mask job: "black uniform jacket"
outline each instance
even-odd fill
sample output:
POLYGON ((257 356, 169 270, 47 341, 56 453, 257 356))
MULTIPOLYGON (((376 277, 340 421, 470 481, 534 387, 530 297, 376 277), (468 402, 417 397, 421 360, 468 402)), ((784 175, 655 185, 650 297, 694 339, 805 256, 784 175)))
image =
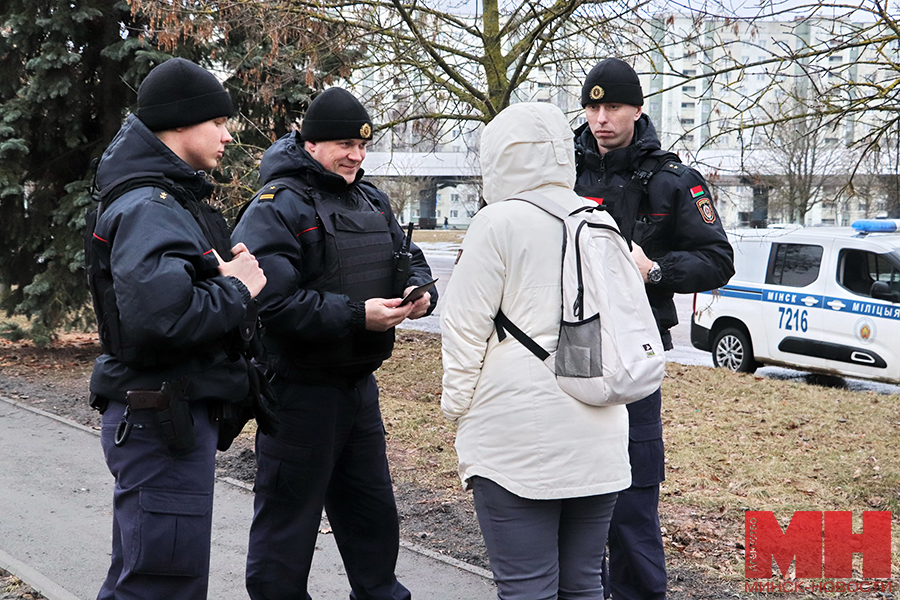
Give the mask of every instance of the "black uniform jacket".
MULTIPOLYGON (((634 241, 639 244, 648 257, 660 265, 663 277, 659 284, 647 286, 647 295, 665 342, 668 338, 667 331, 678 323, 673 297, 673 293, 690 293, 719 288, 733 276, 733 252, 714 207, 708 184, 696 170, 678 162, 667 162, 649 181, 647 192, 637 210, 638 224, 635 229, 634 241)), ((634 141, 627 147, 610 151, 601 156, 598 151, 596 141, 587 123, 575 131, 577 178, 575 191, 584 196, 592 196, 591 190, 600 187, 623 187, 628 185, 635 170, 647 154, 660 149, 660 143, 653 125, 646 114, 641 116, 635 124, 634 141), (598 166, 588 169, 585 165, 586 161, 598 166)))
MULTIPOLYGON (((234 243, 243 242, 257 258, 267 277, 267 284, 259 297, 261 318, 266 330, 265 338, 269 366, 282 375, 318 380, 316 373, 330 373, 337 380, 355 380, 374 372, 390 354, 394 331, 387 332, 386 355, 383 335, 365 331, 365 301, 352 300, 348 295, 323 290, 319 283, 335 274, 328 271, 338 269, 334 257, 326 256, 326 230, 314 203, 325 209, 338 206, 351 210, 377 211, 383 214, 395 252, 401 248, 405 234, 393 215, 387 196, 371 185, 361 181, 362 169, 351 185, 343 177, 327 170, 306 151, 298 133, 293 132, 276 141, 266 152, 260 164, 262 188, 239 221, 232 236, 234 243), (294 189, 270 184, 288 177, 294 189), (352 357, 340 351, 342 344, 353 346, 352 357)), ((419 285, 432 280, 431 272, 420 249, 413 244, 408 285, 419 285)), ((437 291, 431 290, 431 312, 437 301, 437 291)))
POLYGON ((103 211, 91 236, 91 250, 98 258, 102 274, 113 279, 121 340, 141 358, 142 365, 127 364, 118 357, 104 354, 96 360, 91 381, 91 392, 122 403, 128 390, 159 390, 162 383, 186 377, 191 381, 185 392, 189 399, 233 402, 246 397, 248 389, 248 363, 241 357, 225 351, 245 316, 247 291, 218 273, 210 242, 186 204, 191 202, 193 210, 213 211, 203 200, 213 190, 204 173, 192 170, 135 117, 131 114, 103 155, 96 174, 101 195, 135 177, 167 179, 167 191, 151 184, 132 190, 117 198, 103 211))

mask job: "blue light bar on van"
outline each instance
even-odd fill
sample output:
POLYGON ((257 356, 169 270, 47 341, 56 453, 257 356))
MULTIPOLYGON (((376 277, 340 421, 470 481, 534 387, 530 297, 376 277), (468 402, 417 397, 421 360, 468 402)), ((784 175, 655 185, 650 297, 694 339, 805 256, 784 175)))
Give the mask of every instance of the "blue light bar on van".
POLYGON ((863 219, 852 222, 853 229, 865 233, 874 233, 878 232, 883 233, 895 232, 900 230, 900 220, 894 219, 863 219))

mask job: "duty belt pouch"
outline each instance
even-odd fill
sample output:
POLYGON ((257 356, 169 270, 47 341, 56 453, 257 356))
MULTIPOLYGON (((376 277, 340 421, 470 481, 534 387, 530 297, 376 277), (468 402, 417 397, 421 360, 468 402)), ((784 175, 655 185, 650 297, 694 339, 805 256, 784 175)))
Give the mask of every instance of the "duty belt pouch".
POLYGON ((170 399, 169 408, 158 412, 156 416, 164 437, 169 446, 177 450, 183 450, 193 447, 195 443, 194 424, 188 399, 180 394, 170 399))
POLYGON ((159 391, 150 391, 138 390, 126 392, 126 398, 129 409, 135 410, 144 409, 156 409, 155 415, 164 439, 173 450, 184 450, 190 448, 195 444, 194 423, 188 398, 183 393, 187 381, 183 379, 176 382, 164 382, 159 391))

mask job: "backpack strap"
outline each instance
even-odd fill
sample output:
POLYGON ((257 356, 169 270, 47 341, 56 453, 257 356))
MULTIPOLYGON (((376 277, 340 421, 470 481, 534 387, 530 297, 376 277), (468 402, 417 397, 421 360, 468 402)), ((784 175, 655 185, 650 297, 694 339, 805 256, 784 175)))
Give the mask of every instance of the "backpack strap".
MULTIPOLYGON (((519 328, 499 309, 494 321, 499 341, 504 341, 507 332, 541 361, 546 361, 550 354, 519 328)), ((568 211, 545 195, 532 191, 518 193, 515 197, 508 198, 507 201, 516 200, 527 202, 541 209, 551 215, 563 221, 570 215, 568 211)))
POLYGON ((498 339, 502 342, 506 337, 506 331, 524 346, 541 361, 546 360, 551 354, 545 350, 519 328, 499 309, 494 321, 498 335, 498 339))
POLYGON ((546 196, 537 192, 531 191, 526 191, 518 194, 514 197, 509 198, 506 200, 519 200, 527 202, 564 221, 571 213, 546 196))

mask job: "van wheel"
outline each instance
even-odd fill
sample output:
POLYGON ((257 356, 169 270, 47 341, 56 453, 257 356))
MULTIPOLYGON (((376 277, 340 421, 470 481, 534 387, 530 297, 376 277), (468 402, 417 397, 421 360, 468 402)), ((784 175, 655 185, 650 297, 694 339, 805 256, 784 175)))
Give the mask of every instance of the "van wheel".
POLYGON ((734 328, 725 328, 717 334, 713 345, 712 358, 715 366, 729 369, 736 372, 753 373, 757 368, 757 364, 753 358, 752 347, 748 336, 741 330, 734 328))

